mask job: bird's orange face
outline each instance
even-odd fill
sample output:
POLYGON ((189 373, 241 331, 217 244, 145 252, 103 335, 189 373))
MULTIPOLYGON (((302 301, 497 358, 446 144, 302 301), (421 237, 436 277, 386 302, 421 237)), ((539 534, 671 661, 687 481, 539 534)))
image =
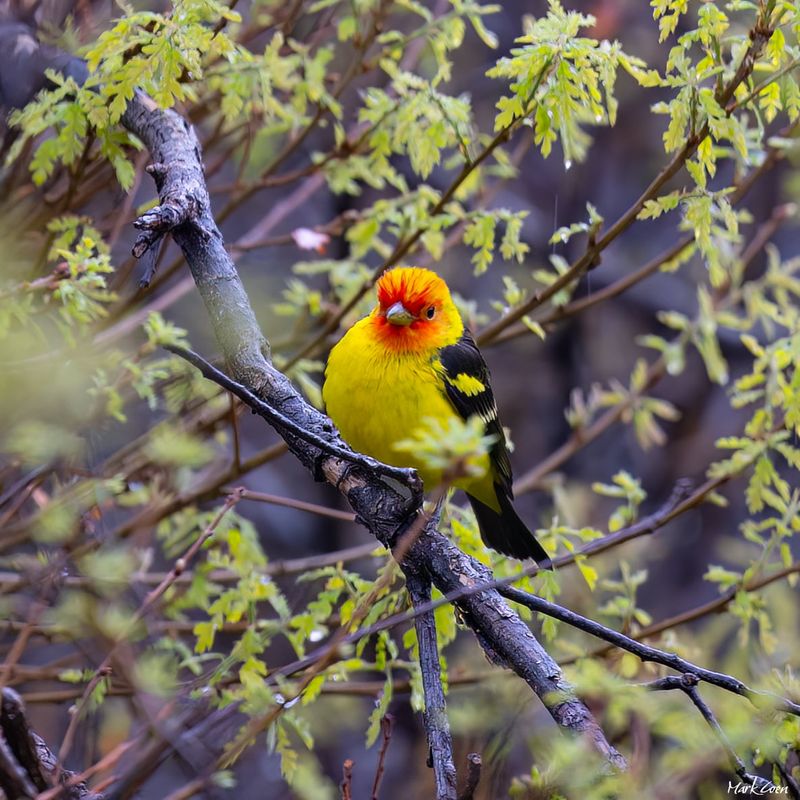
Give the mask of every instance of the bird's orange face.
POLYGON ((463 331, 463 325, 446 284, 437 274, 427 269, 411 267, 399 267, 384 273, 377 283, 378 306, 372 313, 371 318, 375 331, 386 346, 404 352, 436 349, 454 343, 463 331))

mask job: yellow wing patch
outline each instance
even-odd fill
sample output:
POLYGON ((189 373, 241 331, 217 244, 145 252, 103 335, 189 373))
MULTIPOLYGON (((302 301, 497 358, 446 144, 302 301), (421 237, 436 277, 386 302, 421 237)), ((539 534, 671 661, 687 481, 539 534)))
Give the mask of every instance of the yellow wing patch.
POLYGON ((486 390, 486 386, 476 376, 465 373, 460 373, 454 378, 446 377, 447 381, 459 391, 467 396, 475 396, 480 394, 486 390))

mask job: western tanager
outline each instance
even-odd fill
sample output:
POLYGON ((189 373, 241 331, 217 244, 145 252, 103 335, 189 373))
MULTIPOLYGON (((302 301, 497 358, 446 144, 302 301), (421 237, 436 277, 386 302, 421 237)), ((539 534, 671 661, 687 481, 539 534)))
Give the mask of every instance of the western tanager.
POLYGON ((483 462, 484 476, 459 478, 453 483, 466 492, 475 513, 484 544, 499 552, 519 559, 534 558, 541 566, 550 567, 550 558, 516 513, 512 505, 512 473, 504 432, 499 420, 486 364, 452 300, 446 283, 435 273, 423 268, 403 267, 387 271, 377 283, 377 305, 369 315, 357 322, 331 350, 326 369, 323 397, 328 413, 346 441, 355 449, 390 465, 416 468, 427 490, 442 482, 442 474, 416 459, 413 453, 397 451, 395 444, 406 438, 429 417, 445 422, 455 415, 465 420, 477 414, 494 440, 483 462))

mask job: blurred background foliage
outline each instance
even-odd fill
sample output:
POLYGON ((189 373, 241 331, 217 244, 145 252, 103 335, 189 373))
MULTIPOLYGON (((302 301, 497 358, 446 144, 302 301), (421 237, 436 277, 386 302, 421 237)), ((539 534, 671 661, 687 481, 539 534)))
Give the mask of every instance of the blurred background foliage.
MULTIPOLYGON (((130 255, 133 219, 156 200, 145 151, 118 123, 136 87, 188 117, 200 138, 215 213, 270 341, 274 360, 317 405, 326 349, 373 301, 369 285, 379 270, 399 262, 434 266, 450 283, 486 354, 502 416, 513 440, 519 509, 553 553, 571 553, 656 511, 685 477, 699 489, 644 534, 551 575, 522 576, 518 585, 705 665, 799 700, 798 661, 800 342, 797 232, 798 4, 784 0, 626 3, 592 0, 573 10, 558 3, 380 0, 221 3, 211 0, 109 5, 90 2, 0 6, 4 15, 35 23, 44 39, 87 60, 87 82, 50 73, 50 87, 10 116, 4 132, 0 198, 0 528, 3 646, 0 682, 22 692, 37 730, 79 771, 108 756, 112 768, 125 756, 124 743, 180 696, 204 696, 252 715, 278 708, 266 737, 248 738, 236 763, 198 766, 172 759, 142 785, 139 797, 161 798, 202 773, 198 793, 211 797, 232 787, 243 797, 337 798, 344 759, 353 759, 352 797, 371 794, 385 714, 394 717, 380 796, 385 799, 430 796, 414 630, 406 624, 364 637, 309 682, 302 683, 301 660, 342 626, 365 627, 409 606, 399 572, 327 487, 311 481, 270 430, 161 346, 182 342, 213 355, 210 327, 176 246, 164 244, 151 287, 137 287, 142 268, 130 255), (177 560, 184 562, 163 595, 151 595, 177 560)), ((448 605, 436 611, 458 764, 470 750, 484 755, 479 797, 724 797, 735 777, 716 738, 684 694, 637 688, 663 672, 548 619, 530 619, 632 767, 624 776, 606 776, 581 745, 560 735, 527 686, 487 662, 448 605)), ((753 770, 780 783, 798 780, 799 723, 713 689, 707 696, 734 747, 753 770)), ((485 550, 458 493, 447 502, 444 524, 461 547, 505 577, 520 567, 485 550)), ((439 434, 459 458, 475 443, 461 430, 439 434)), ((15 53, 0 50, 0 70, 13 65, 15 53)))

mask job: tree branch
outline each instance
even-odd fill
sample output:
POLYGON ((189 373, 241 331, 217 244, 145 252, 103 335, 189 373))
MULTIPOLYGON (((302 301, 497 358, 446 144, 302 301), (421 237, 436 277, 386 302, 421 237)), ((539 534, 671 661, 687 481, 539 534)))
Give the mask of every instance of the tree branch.
POLYGON ((2 691, 2 705, 0 713, 0 786, 7 800, 27 800, 49 790, 55 781, 64 800, 103 800, 100 796, 89 791, 85 784, 74 780, 74 773, 60 769, 58 760, 43 740, 30 727, 26 717, 24 704, 18 693, 6 687, 2 691))
POLYGON ((502 595, 535 611, 552 617, 634 654, 643 661, 661 664, 684 674, 693 674, 699 680, 719 687, 733 693, 746 698, 757 707, 763 707, 765 704, 785 713, 800 716, 800 704, 770 692, 752 689, 735 677, 700 667, 674 654, 649 646, 563 607, 515 588, 506 586, 499 589, 502 595))
POLYGON ((699 679, 694 673, 684 673, 679 676, 668 676, 646 684, 647 688, 654 690, 666 690, 679 689, 687 695, 711 728, 727 756, 735 773, 743 783, 753 786, 757 793, 761 794, 777 792, 777 787, 770 781, 748 772, 745 764, 736 752, 713 712, 700 695, 697 686, 699 679))
MULTIPOLYGON (((285 438, 290 435, 299 439, 317 448, 323 453, 358 465, 377 474, 393 478, 406 484, 419 495, 421 491, 421 483, 413 470, 394 467, 382 463, 370 457, 354 452, 343 443, 341 446, 306 429, 258 397, 244 385, 232 380, 226 375, 193 351, 168 343, 164 348, 183 358, 194 366, 207 378, 215 382, 235 395, 253 411, 263 417, 285 438)), ((333 424, 328 422, 328 429, 333 430, 333 424)))
POLYGON ((464 788, 458 797, 458 800, 473 800, 475 791, 477 790, 481 775, 482 759, 479 753, 471 753, 467 756, 468 768, 467 780, 464 788))
MULTIPOLYGON (((430 751, 430 762, 434 772, 437 790, 437 800, 456 800, 456 771, 453 759, 452 743, 441 676, 441 670, 434 613, 430 610, 415 616, 415 623, 419 653, 419 660, 425 699, 424 719, 430 751)), ((407 586, 414 608, 431 600, 431 586, 429 580, 417 573, 412 572, 407 577, 407 586)))
MULTIPOLYGON (((204 302, 233 379, 244 386, 249 394, 239 396, 246 402, 253 397, 281 416, 277 424, 292 452, 314 475, 323 477, 345 495, 358 516, 382 544, 391 547, 416 516, 420 500, 416 492, 409 497, 388 485, 346 449, 328 418, 305 402, 286 378, 269 363, 267 345, 234 266, 225 249, 211 214, 195 135, 174 112, 160 110, 141 93, 132 100, 122 122, 146 144, 159 168, 155 174, 162 202, 191 191, 196 217, 171 231, 185 257, 204 302), (327 443, 326 452, 311 441, 312 437, 327 443), (297 436, 297 428, 311 435, 297 436), (287 419, 293 424, 290 431, 285 423, 287 419)), ((560 670, 539 644, 523 621, 507 607, 495 590, 487 590, 463 600, 464 615, 493 661, 511 667, 536 691, 556 721, 568 730, 583 733, 613 768, 624 768, 625 760, 606 740, 594 718, 562 679, 560 670)), ((486 570, 453 546, 430 525, 412 546, 402 564, 429 578, 442 592, 467 584, 485 582, 486 570)), ((259 414, 267 410, 256 403, 259 414)))
MULTIPOLYGON (((674 177, 692 156, 709 133, 709 126, 707 122, 697 131, 692 134, 636 200, 613 224, 594 241, 589 242, 586 251, 561 275, 551 284, 507 312, 487 326, 477 337, 478 343, 484 345, 493 341, 507 328, 540 306, 568 285, 582 277, 585 273, 597 265, 604 250, 633 224, 649 199, 654 199, 669 180, 674 177)), ((770 25, 771 4, 762 5, 758 19, 750 34, 750 45, 745 52, 734 76, 717 94, 716 99, 720 106, 725 106, 741 83, 748 78, 772 33, 770 25)))
MULTIPOLYGON (((623 769, 626 762, 608 742, 586 706, 574 696, 570 686, 562 679, 561 671, 535 638, 526 624, 508 608, 494 587, 493 576, 489 570, 464 554, 438 532, 431 519, 422 535, 413 542, 404 558, 396 554, 407 577, 426 573, 439 590, 458 604, 490 660, 513 670, 531 686, 559 725, 587 736, 594 748, 615 768, 623 769)), ((345 474, 325 472, 327 479, 345 493, 360 519, 385 546, 394 547, 398 534, 409 526, 416 512, 394 520, 394 527, 387 532, 384 518, 375 518, 373 509, 363 505, 364 492, 379 509, 387 504, 380 496, 382 490, 394 491, 374 477, 356 475, 356 467, 351 467, 345 474)), ((300 663, 309 666, 318 660, 320 654, 313 654, 300 663)), ((225 387, 234 392, 237 383, 226 378, 225 387)), ((248 392, 238 394, 247 403, 248 392)), ((340 470, 342 463, 337 457, 335 467, 340 470)), ((352 638, 346 636, 340 644, 352 638)), ((204 361, 195 355, 199 363, 204 361)))
MULTIPOLYGON (((409 474, 382 466, 347 449, 328 418, 304 401, 285 375, 270 365, 268 346, 211 211, 198 140, 192 128, 175 112, 161 110, 148 96, 136 91, 123 117, 122 124, 143 142, 153 159, 148 172, 155 178, 160 203, 135 221, 140 232, 133 250, 140 257, 152 250, 164 236, 171 235, 182 251, 207 310, 215 334, 234 381, 245 389, 240 398, 273 424, 286 441, 290 450, 315 477, 324 479, 344 494, 356 513, 381 543, 391 548, 418 518, 421 497, 409 474), (412 485, 412 491, 391 486, 380 478, 381 474, 397 477, 412 485)), ((523 622, 493 589, 479 589, 458 602, 464 617, 492 662, 512 669, 534 689, 560 727, 584 735, 613 769, 625 769, 625 761, 607 740, 586 706, 575 696, 556 665, 523 622)), ((457 549, 429 521, 401 559, 404 571, 419 600, 426 595, 423 587, 431 583, 445 594, 465 585, 479 586, 492 577, 489 571, 457 549)), ((421 637, 429 643, 421 649, 426 665, 433 734, 437 748, 442 782, 448 787, 443 797, 455 796, 454 768, 447 756, 443 694, 433 675, 435 633, 424 614, 419 616, 421 637)), ((109 792, 111 798, 128 796, 150 771, 165 750, 160 732, 149 752, 139 754, 132 772, 109 792)), ((508 131, 499 133, 479 157, 468 164, 439 202, 442 206, 463 180, 507 138, 508 131)), ((398 259, 416 242, 420 232, 398 243, 391 258, 398 259)), ((159 596, 160 586, 148 598, 159 596)))
POLYGON ((381 720, 381 724, 382 740, 378 758, 375 777, 373 783, 371 800, 379 800, 379 794, 385 768, 385 762, 386 756, 391 739, 394 723, 393 715, 387 714, 381 720))
MULTIPOLYGON (((386 547, 396 546, 400 536, 419 522, 420 489, 410 472, 385 466, 347 449, 328 419, 305 402, 285 376, 270 365, 268 347, 211 212, 197 137, 176 113, 161 110, 146 96, 137 92, 124 115, 123 124, 146 144, 154 160, 149 169, 159 190, 159 205, 143 214, 135 223, 140 232, 133 250, 137 257, 151 256, 161 239, 170 233, 182 251, 203 300, 234 381, 190 352, 180 351, 216 382, 242 390, 239 397, 277 428, 296 457, 316 476, 327 480, 347 497, 357 516, 386 547), (396 478, 410 487, 410 493, 383 482, 380 475, 396 478)), ((513 670, 533 688, 560 726, 584 734, 612 768, 625 769, 625 761, 607 741, 593 716, 563 680, 561 672, 524 623, 503 600, 500 594, 563 620, 639 655, 754 700, 767 697, 786 713, 800 714, 799 705, 765 692, 755 692, 733 677, 700 668, 676 656, 648 647, 560 607, 506 586, 498 592, 489 570, 463 554, 430 523, 399 557, 414 605, 426 702, 426 721, 437 779, 438 797, 455 797, 455 771, 442 687, 434 617, 429 607, 431 583, 448 596, 459 593, 456 603, 491 661, 513 670)), ((22 733, 6 720, 6 696, 3 692, 3 738, 0 742, 0 780, 11 800, 47 786, 41 753, 32 759, 33 732, 22 733), (28 749, 14 749, 14 741, 22 742, 28 749)), ((628 212, 558 281, 535 299, 539 304, 595 264, 601 250, 633 222, 646 197, 654 195, 681 167, 708 132, 701 127, 628 212)), ((754 30, 751 44, 733 79, 717 98, 723 104, 730 100, 736 87, 750 74, 757 56, 771 32, 765 22, 754 30)), ((469 162, 439 203, 442 207, 464 178, 508 136, 503 130, 476 161, 469 162)), ((177 563, 172 573, 146 597, 139 614, 153 604, 184 570, 177 563)), ((151 751, 152 761, 142 762, 129 783, 118 784, 112 797, 127 797, 141 779, 143 765, 157 762, 151 751)), ((416 243, 421 231, 397 243, 388 263, 398 260, 416 243)), ((690 696, 709 723, 714 716, 695 691, 690 696)), ((503 328, 525 314, 519 307, 495 324, 503 328)), ((468 789, 471 797, 479 774, 471 771, 468 789)), ((15 721, 27 730, 21 709, 15 721)), ((153 746, 162 748, 162 736, 154 736, 153 746)))

